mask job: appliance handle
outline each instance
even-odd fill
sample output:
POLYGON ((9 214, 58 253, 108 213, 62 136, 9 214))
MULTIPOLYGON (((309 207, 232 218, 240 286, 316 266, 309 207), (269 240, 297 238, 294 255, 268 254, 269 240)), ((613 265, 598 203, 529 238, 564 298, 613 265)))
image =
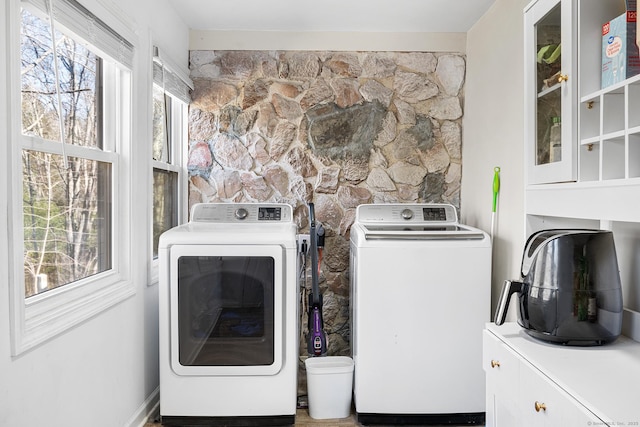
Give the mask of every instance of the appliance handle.
POLYGON ((506 280, 503 285, 503 287, 498 303, 496 311, 494 318, 494 323, 497 325, 502 325, 505 321, 508 308, 511 296, 514 293, 521 293, 523 289, 524 283, 510 280, 506 280))
POLYGON ((454 240, 480 240, 485 238, 485 234, 481 232, 467 231, 404 231, 400 232, 396 231, 374 231, 376 232, 367 231, 365 234, 365 240, 454 240))

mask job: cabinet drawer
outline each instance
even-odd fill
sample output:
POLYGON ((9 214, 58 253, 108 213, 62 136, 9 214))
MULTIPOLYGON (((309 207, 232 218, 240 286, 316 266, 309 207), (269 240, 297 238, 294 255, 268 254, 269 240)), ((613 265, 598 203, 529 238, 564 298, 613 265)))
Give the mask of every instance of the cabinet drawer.
POLYGON ((520 412, 522 416, 522 426, 573 426, 606 425, 592 413, 530 364, 523 362, 520 368, 520 412))
POLYGON ((487 376, 487 381, 494 381, 496 385, 507 390, 517 385, 519 377, 519 360, 518 356, 491 333, 485 330, 483 333, 483 367, 487 376))
POLYGON ((519 425, 518 387, 520 362, 516 354, 512 351, 491 333, 485 330, 483 334, 483 368, 486 374, 486 427, 511 427, 519 425))

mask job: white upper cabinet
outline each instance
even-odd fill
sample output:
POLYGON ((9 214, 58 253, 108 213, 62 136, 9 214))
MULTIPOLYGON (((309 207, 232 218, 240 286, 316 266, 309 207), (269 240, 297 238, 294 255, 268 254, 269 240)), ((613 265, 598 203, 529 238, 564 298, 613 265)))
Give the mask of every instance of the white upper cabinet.
POLYGON ((525 72, 526 98, 525 143, 528 185, 552 183, 571 182, 613 185, 628 185, 630 180, 640 179, 640 75, 626 77, 631 65, 621 61, 616 83, 602 88, 603 39, 609 36, 603 29, 604 24, 625 13, 625 2, 621 0, 537 0, 530 3, 525 10, 525 72))
MULTIPOLYGON (((573 218, 601 221, 622 221, 640 223, 640 97, 640 74, 632 75, 631 67, 638 59, 611 58, 603 52, 621 31, 605 24, 621 16, 626 21, 625 0, 533 0, 524 10, 525 72, 525 169, 526 173, 525 210, 529 218, 533 215, 539 218, 573 218), (603 55, 607 67, 612 70, 618 65, 615 82, 603 84, 603 55)), ((547 227, 554 225, 547 221, 542 226, 547 227)), ((627 45, 637 47, 630 40, 627 45)))
POLYGON ((526 118, 525 122, 526 130, 525 160, 527 164, 527 184, 575 181, 577 176, 577 145, 572 142, 576 140, 577 118, 576 110, 577 76, 577 55, 576 42, 577 0, 539 0, 531 3, 525 11, 525 56, 526 118))

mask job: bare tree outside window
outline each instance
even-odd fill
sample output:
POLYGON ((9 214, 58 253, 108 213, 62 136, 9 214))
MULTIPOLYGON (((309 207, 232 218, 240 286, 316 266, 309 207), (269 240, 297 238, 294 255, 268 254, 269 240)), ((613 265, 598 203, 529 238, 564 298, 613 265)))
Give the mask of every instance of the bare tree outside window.
POLYGON ((161 234, 178 224, 178 217, 179 201, 177 197, 179 173, 175 171, 174 162, 172 151, 174 147, 172 123, 172 97, 161 88, 154 84, 153 97, 153 133, 152 156, 154 162, 153 175, 153 208, 152 212, 153 224, 153 258, 157 260, 159 240, 161 234))
POLYGON ((178 173, 157 168, 153 168, 153 175, 153 257, 157 259, 158 255, 159 240, 162 233, 170 229, 178 224, 178 202, 177 198, 178 180, 178 173))
POLYGON ((55 147, 41 151, 23 148, 22 156, 25 293, 26 297, 88 277, 111 268, 111 232, 112 164, 107 162, 96 160, 95 151, 103 148, 102 139, 101 74, 102 60, 81 43, 59 32, 55 38, 57 58, 54 57, 54 50, 48 23, 23 9, 22 13, 21 52, 22 134, 49 142, 42 147, 55 147), (74 150, 74 156, 67 157, 66 166, 61 151, 58 104, 53 60, 58 60, 60 89, 65 143, 82 149, 74 150))

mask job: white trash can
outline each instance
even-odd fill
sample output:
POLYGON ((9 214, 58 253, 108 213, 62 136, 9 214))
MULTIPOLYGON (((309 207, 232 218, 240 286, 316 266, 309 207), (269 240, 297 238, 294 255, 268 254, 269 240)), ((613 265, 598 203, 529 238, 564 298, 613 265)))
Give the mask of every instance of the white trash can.
POLYGON ((305 364, 307 375, 307 385, 309 414, 311 418, 318 419, 347 418, 350 414, 353 380, 354 363, 352 358, 344 356, 327 356, 325 357, 310 357, 305 360, 305 364))

